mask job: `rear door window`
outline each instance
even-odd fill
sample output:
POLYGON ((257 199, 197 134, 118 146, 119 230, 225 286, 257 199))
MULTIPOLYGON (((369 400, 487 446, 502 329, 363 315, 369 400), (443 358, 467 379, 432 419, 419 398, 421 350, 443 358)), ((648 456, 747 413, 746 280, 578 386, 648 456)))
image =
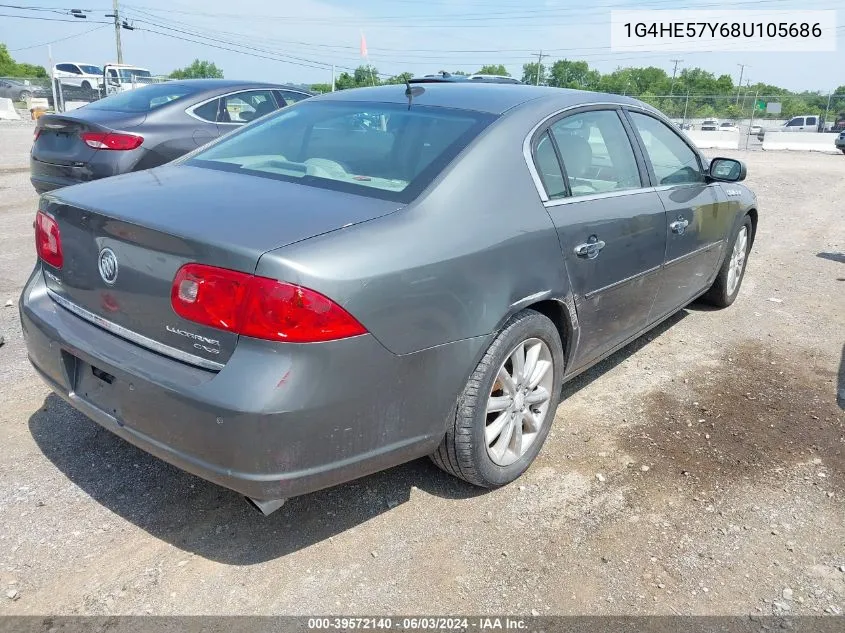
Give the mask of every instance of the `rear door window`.
POLYGON ((547 130, 537 141, 534 154, 536 166, 544 186, 547 194, 550 199, 565 197, 567 195, 565 182, 560 163, 553 143, 547 130))
POLYGON ((556 143, 561 156, 571 195, 576 196, 638 188, 642 187, 638 165, 628 135, 615 109, 583 112, 569 116, 552 124, 550 131, 556 143))
POLYGON ((277 93, 281 98, 285 105, 291 105, 298 102, 308 98, 309 96, 308 94, 287 90, 278 90, 277 93))
POLYGON ((403 202, 410 201, 483 129, 493 120, 495 116, 473 111, 379 103, 305 100, 295 108, 283 110, 272 118, 225 137, 219 142, 189 159, 189 164, 283 180, 403 202))
POLYGON ((805 125, 813 125, 811 126, 817 125, 817 118, 815 117, 808 117, 807 116, 805 125))
POLYGON ((212 123, 216 123, 220 104, 220 99, 214 99, 206 103, 196 107, 191 111, 195 116, 205 121, 212 123))
POLYGON ((223 103, 218 115, 218 123, 244 124, 278 109, 275 99, 270 90, 253 90, 235 93, 221 97, 223 103))

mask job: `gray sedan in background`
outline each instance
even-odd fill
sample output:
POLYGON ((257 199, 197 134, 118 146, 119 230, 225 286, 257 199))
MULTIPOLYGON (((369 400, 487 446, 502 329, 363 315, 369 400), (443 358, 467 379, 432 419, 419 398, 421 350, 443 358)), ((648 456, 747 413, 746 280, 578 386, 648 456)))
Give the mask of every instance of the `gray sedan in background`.
POLYGON ((312 94, 295 87, 272 84, 216 79, 200 79, 158 83, 113 95, 68 112, 41 116, 37 123, 30 161, 32 184, 39 193, 82 182, 162 165, 259 117, 309 97, 312 94))
POLYGON ((265 118, 167 166, 63 189, 43 196, 35 224, 39 260, 19 300, 30 361, 55 392, 107 429, 172 464, 245 495, 266 514, 286 499, 430 454, 437 466, 473 484, 489 488, 511 483, 531 465, 549 433, 563 384, 700 296, 719 308, 732 304, 739 290, 758 222, 756 198, 743 184, 745 165, 727 157, 708 161, 671 122, 645 103, 623 97, 541 87, 464 82, 359 89, 315 97, 265 118))

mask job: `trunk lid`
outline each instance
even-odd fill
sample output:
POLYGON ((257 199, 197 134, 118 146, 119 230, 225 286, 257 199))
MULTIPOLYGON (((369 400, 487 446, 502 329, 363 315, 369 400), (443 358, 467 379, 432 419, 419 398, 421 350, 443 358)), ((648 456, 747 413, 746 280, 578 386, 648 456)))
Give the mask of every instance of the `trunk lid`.
POLYGON ((224 365, 237 345, 237 335, 182 319, 173 311, 170 301, 171 284, 179 268, 186 263, 198 262, 253 274, 260 255, 291 243, 391 213, 401 207, 396 203, 269 179, 181 165, 170 165, 156 169, 105 179, 71 187, 43 196, 41 208, 58 221, 65 263, 59 271, 44 263, 46 285, 66 308, 80 307, 90 321, 107 320, 98 324, 144 346, 191 363, 212 368, 224 365), (111 250, 117 263, 116 278, 107 283, 98 264, 106 249, 111 250))
POLYGON ((89 147, 81 138, 83 132, 129 131, 143 123, 146 117, 146 113, 130 113, 82 108, 72 113, 45 115, 39 118, 36 127, 37 136, 32 149, 32 157, 42 162, 66 166, 82 166, 89 162, 96 152, 101 150, 89 147))

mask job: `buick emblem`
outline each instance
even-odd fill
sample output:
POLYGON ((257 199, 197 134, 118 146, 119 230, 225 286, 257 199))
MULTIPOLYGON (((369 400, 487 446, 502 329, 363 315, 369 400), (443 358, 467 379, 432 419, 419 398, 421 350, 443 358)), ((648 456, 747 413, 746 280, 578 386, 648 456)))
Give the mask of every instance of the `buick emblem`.
POLYGON ((108 284, 110 285, 114 284, 117 278, 119 269, 116 254, 109 248, 105 248, 100 251, 98 262, 98 267, 101 278, 108 284))

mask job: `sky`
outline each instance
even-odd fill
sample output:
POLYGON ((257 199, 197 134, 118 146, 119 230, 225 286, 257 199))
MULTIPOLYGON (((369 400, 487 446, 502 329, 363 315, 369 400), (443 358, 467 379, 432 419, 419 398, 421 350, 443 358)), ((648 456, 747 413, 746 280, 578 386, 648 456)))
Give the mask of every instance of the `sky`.
MULTIPOLYGON (((121 30, 124 62, 148 68, 155 74, 166 74, 198 58, 213 61, 231 78, 298 83, 330 82, 332 63, 338 73, 364 63, 360 54, 361 33, 366 39, 369 61, 385 76, 407 71, 420 75, 442 70, 475 72, 484 64, 504 63, 510 73, 520 78, 523 64, 535 60, 542 49, 547 61, 563 58, 587 61, 592 67, 606 73, 623 66, 658 66, 671 73, 678 58, 678 70, 699 66, 717 75, 730 74, 736 83, 743 63, 743 86, 748 79, 798 90, 828 91, 845 84, 845 10, 840 11, 836 52, 669 52, 644 45, 641 52, 610 52, 610 9, 672 9, 685 6, 677 0, 597 0, 592 4, 578 0, 204 0, 133 0, 121 4, 121 14, 136 30, 121 30)), ((99 65, 116 60, 114 28, 109 25, 112 0, 0 0, 0 38, 16 60, 48 66, 47 42, 52 42, 53 62, 72 61, 99 65), (74 19, 64 11, 86 9, 86 19, 74 19), (10 6, 53 10, 24 10, 10 6)), ((806 10, 845 8, 842 0, 740 0, 699 0, 684 7, 714 10, 743 9, 772 11, 773 19, 799 21, 806 10)))

